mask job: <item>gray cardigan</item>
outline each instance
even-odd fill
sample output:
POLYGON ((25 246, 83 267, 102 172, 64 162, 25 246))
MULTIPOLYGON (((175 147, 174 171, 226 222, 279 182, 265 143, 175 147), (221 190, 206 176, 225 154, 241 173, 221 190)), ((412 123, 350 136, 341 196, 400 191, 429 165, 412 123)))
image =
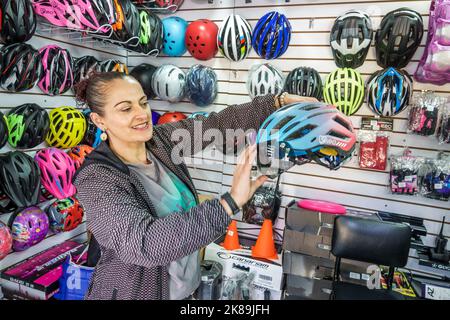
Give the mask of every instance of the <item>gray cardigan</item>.
MULTIPOLYGON (((170 262, 192 253, 223 235, 231 220, 217 199, 206 201, 194 207, 182 215, 170 215, 164 218, 158 218, 153 205, 138 178, 111 150, 107 143, 103 143, 89 155, 73 180, 78 192, 77 196, 83 207, 87 218, 87 228, 97 241, 101 253, 85 298, 90 300, 107 299, 169 299, 168 276, 168 266, 170 262)), ((203 122, 203 132, 212 128, 220 129, 225 136, 225 129, 258 129, 262 123, 275 110, 273 94, 262 97, 258 97, 249 103, 231 106, 217 113, 213 112, 203 122)), ((182 128, 194 136, 194 123, 191 118, 179 122, 155 126, 153 137, 147 144, 147 148, 185 183, 191 190, 198 201, 197 193, 185 164, 175 165, 172 161, 170 155, 175 144, 171 139, 171 133, 176 129, 182 128)), ((205 140, 202 149, 209 144, 205 140)), ((188 152, 195 153, 192 147, 188 152)))

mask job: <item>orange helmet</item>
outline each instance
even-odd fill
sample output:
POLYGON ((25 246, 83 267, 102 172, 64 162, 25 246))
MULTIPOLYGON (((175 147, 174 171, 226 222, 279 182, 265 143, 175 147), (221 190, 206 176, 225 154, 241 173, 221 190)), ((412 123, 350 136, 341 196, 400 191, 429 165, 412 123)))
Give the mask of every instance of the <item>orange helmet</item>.
POLYGON ((80 145, 73 147, 68 153, 69 157, 74 161, 76 171, 82 165, 84 161, 86 156, 92 152, 95 149, 87 145, 80 145))
POLYGON ((114 0, 114 4, 116 9, 116 22, 113 24, 112 25, 114 31, 122 30, 125 19, 123 11, 121 6, 118 2, 118 0, 114 0))

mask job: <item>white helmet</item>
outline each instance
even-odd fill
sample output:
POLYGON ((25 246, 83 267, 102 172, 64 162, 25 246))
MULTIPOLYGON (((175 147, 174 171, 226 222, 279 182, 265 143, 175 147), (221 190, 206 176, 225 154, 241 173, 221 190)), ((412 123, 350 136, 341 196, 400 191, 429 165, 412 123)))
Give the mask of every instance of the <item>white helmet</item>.
POLYGON ((169 64, 165 64, 157 68, 155 72, 152 77, 152 88, 154 92, 161 100, 165 100, 171 102, 178 102, 182 100, 185 95, 186 79, 186 75, 181 69, 174 65, 169 64))
POLYGON ((268 94, 278 94, 283 91, 284 81, 282 73, 278 69, 267 63, 253 66, 249 72, 249 76, 247 82, 247 87, 249 94, 252 99, 257 96, 260 96, 268 94))
POLYGON ((249 23, 239 15, 230 14, 223 22, 218 32, 217 43, 220 52, 227 58, 233 61, 240 61, 246 58, 250 52, 252 47, 251 43, 252 35, 252 29, 249 23))

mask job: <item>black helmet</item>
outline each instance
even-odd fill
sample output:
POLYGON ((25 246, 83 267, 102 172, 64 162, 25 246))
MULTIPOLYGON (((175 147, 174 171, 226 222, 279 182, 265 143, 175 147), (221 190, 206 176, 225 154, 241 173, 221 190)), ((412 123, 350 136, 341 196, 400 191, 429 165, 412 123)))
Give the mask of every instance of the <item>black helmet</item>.
POLYGON ((417 12, 407 8, 401 8, 393 11, 384 16, 376 33, 375 39, 375 43, 377 62, 383 68, 389 67, 400 68, 404 68, 410 61, 420 44, 423 36, 423 21, 421 15, 417 12))
POLYGON ((114 30, 113 37, 116 41, 127 42, 130 38, 139 36, 140 28, 140 19, 139 12, 137 8, 131 1, 127 0, 117 0, 114 2, 121 7, 123 14, 123 20, 119 27, 114 30))
POLYGON ((4 116, 2 112, 0 112, 0 149, 6 144, 8 137, 8 131, 7 120, 5 116, 4 116))
POLYGON ((34 103, 26 104, 18 106, 8 112, 9 135, 8 139, 11 146, 15 148, 24 149, 33 148, 45 141, 44 140, 49 129, 49 117, 45 109, 34 103))
POLYGON ((95 57, 91 56, 84 56, 79 58, 75 59, 74 66, 74 84, 76 84, 88 77, 89 74, 94 71, 98 71, 99 66, 99 62, 95 57))
POLYGON ((153 74, 157 68, 157 67, 154 66, 146 63, 143 63, 133 68, 133 69, 130 74, 132 76, 140 83, 148 99, 152 99, 156 97, 156 95, 153 91, 152 86, 152 78, 153 74))
POLYGON ((35 33, 36 25, 36 16, 33 10, 31 1, 27 0, 0 0, 0 11, 2 12, 2 16, 0 30, 0 42, 4 44, 9 44, 28 41, 35 33))
POLYGON ((17 207, 13 201, 3 192, 2 187, 4 184, 0 177, 0 213, 8 213, 13 212, 18 209, 17 208, 17 207))
POLYGON ((331 33, 330 42, 334 59, 338 67, 343 68, 357 68, 363 64, 371 44, 373 32, 371 20, 366 13, 359 11, 352 10, 337 18, 334 23, 331 33))
POLYGON ((40 183, 40 172, 38 167, 33 158, 22 152, 18 151, 13 151, 0 155, 0 179, 2 183, 4 193, 20 208, 36 205, 39 201, 40 183))
POLYGON ((13 92, 18 92, 31 89, 37 82, 43 73, 43 69, 39 57, 39 53, 31 45, 23 43, 18 43, 2 47, 0 50, 0 86, 4 89, 13 92))
POLYGON ((290 72, 286 79, 285 84, 284 90, 291 94, 303 96, 314 97, 320 100, 322 96, 322 81, 319 73, 315 69, 307 67, 300 67, 295 69, 290 72))

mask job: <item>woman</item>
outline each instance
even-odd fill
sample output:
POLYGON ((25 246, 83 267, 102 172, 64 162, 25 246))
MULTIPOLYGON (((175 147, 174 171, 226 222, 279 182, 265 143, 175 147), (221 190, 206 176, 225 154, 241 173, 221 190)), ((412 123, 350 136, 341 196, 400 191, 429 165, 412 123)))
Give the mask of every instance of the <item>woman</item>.
MULTIPOLYGON (((175 145, 170 135, 180 128, 194 137, 194 119, 189 119, 174 123, 153 127, 149 104, 141 86, 133 77, 113 72, 94 75, 77 86, 77 99, 85 104, 92 110, 91 119, 103 132, 103 143, 88 157, 74 179, 78 192, 78 197, 87 215, 87 226, 98 246, 100 255, 85 299, 187 299, 200 284, 199 250, 224 234, 233 214, 233 207, 241 207, 250 199, 254 192, 268 177, 261 176, 253 182, 250 178, 251 164, 256 155, 256 146, 251 146, 244 151, 234 173, 232 187, 228 196, 200 203, 185 163, 175 164, 171 156, 175 145)), ((218 113, 212 113, 202 121, 202 132, 214 128, 225 134, 225 129, 258 129, 262 122, 281 104, 273 95, 254 98, 253 102, 229 107, 218 113)), ((181 139, 182 149, 194 153, 194 142, 191 147, 188 139, 181 139)), ((283 95, 285 103, 304 100, 299 96, 283 95)), ((208 143, 204 141, 201 146, 205 148, 208 143)))

